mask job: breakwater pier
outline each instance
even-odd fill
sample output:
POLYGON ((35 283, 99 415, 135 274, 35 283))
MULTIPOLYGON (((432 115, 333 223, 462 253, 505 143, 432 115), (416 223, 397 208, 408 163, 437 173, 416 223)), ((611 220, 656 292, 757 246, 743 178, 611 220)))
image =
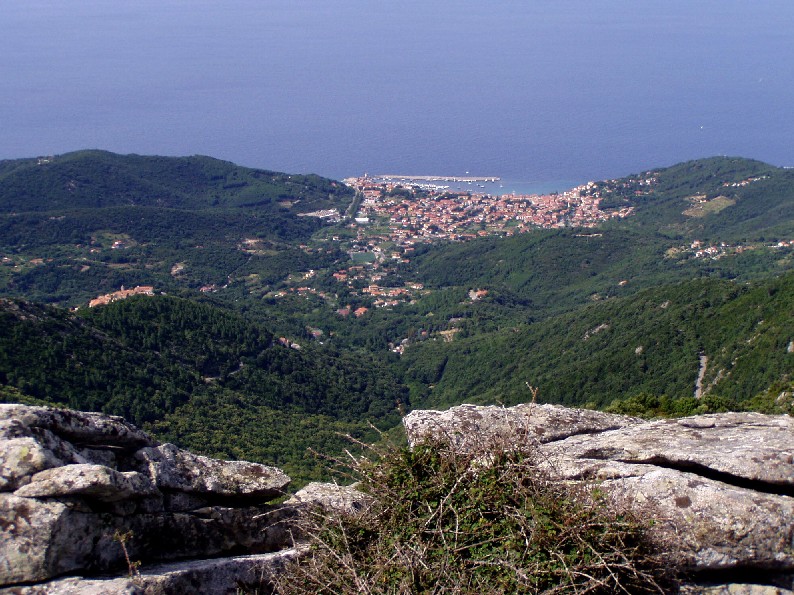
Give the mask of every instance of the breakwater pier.
POLYGON ((418 175, 420 176, 412 175, 380 174, 378 175, 368 176, 370 180, 374 181, 389 182, 434 182, 441 181, 445 182, 464 183, 491 182, 498 182, 502 178, 494 176, 468 176, 418 175))

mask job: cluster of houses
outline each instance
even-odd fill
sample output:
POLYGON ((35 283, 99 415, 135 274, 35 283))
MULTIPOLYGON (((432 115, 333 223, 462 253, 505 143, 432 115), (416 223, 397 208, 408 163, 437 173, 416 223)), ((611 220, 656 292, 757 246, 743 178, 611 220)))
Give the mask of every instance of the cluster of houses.
POLYGON ((93 298, 89 303, 90 308, 111 303, 115 301, 122 300, 135 295, 141 295, 154 296, 154 286, 137 286, 132 289, 125 289, 122 284, 121 290, 93 298))
POLYGON ((743 187, 755 182, 769 178, 765 174, 764 176, 752 177, 746 179, 738 182, 727 182, 723 183, 723 187, 743 187))
MULTIPOLYGON (((730 254, 739 254, 760 247, 753 245, 745 245, 739 244, 733 245, 722 242, 717 244, 707 244, 700 240, 695 240, 690 245, 679 248, 677 252, 688 254, 695 258, 707 259, 707 258, 716 260, 730 254)), ((779 249, 790 249, 794 248, 794 240, 782 240, 774 243, 765 245, 766 248, 779 249)))
POLYGON ((401 245, 418 241, 449 240, 463 240, 495 234, 511 235, 539 228, 556 228, 569 226, 592 227, 610 218, 625 217, 634 212, 632 207, 606 211, 599 209, 600 198, 593 182, 565 192, 545 195, 518 195, 508 194, 497 196, 489 194, 454 192, 415 187, 402 187, 392 183, 377 184, 365 177, 352 182, 363 197, 357 220, 388 220, 388 241, 401 245))

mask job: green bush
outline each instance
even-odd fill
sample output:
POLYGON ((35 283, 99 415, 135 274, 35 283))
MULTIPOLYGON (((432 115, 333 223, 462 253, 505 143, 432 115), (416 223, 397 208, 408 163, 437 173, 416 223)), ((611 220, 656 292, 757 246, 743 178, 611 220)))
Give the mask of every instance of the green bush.
POLYGON ((513 451, 496 451, 485 457, 456 453, 443 444, 427 443, 413 448, 392 448, 375 459, 355 459, 351 467, 361 478, 360 488, 375 498, 372 504, 358 514, 332 515, 320 511, 307 521, 311 544, 310 555, 292 565, 277 581, 276 591, 283 594, 336 593, 666 593, 671 581, 671 569, 663 565, 646 523, 628 513, 615 510, 595 485, 574 485, 556 479, 530 456, 513 451))

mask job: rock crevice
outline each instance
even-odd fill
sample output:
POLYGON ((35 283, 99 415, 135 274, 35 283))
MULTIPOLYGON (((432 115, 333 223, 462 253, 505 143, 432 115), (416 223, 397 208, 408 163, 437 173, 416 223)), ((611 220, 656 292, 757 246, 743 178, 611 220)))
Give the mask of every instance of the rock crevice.
POLYGON ((636 461, 617 458, 613 460, 629 464, 646 465, 654 467, 696 475, 705 479, 713 480, 727 485, 752 491, 767 494, 794 497, 794 485, 769 482, 748 478, 723 471, 717 470, 700 463, 675 460, 662 457, 651 457, 653 458, 636 461))

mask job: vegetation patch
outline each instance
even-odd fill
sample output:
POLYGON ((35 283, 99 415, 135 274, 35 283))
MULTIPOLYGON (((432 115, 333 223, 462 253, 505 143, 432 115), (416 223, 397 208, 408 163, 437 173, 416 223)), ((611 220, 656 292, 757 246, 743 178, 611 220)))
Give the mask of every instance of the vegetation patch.
POLYGON ((351 252, 350 255, 352 261, 356 264, 371 263, 375 261, 376 257, 374 253, 370 252, 351 252))
POLYGON ((276 584, 278 593, 665 593, 672 587, 672 568, 657 555, 659 545, 653 542, 648 522, 610 506, 596 486, 559 482, 530 456, 514 451, 496 450, 484 457, 457 453, 443 443, 424 443, 413 448, 391 448, 372 458, 352 458, 352 472, 361 479, 360 488, 374 497, 374 502, 361 513, 337 515, 320 512, 308 520, 307 532, 311 537, 311 555, 292 564, 276 584))
POLYGON ((696 195, 688 199, 693 205, 685 210, 682 214, 692 217, 703 217, 711 214, 715 214, 727 208, 736 204, 735 200, 725 196, 718 196, 709 200, 703 195, 696 195))

